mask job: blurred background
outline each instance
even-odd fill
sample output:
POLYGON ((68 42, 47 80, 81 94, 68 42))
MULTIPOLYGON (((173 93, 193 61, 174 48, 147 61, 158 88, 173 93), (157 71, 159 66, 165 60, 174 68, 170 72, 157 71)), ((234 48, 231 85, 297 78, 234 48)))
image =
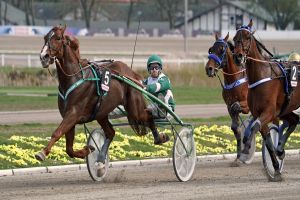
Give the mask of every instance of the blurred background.
POLYGON ((148 56, 155 53, 163 57, 164 69, 173 81, 175 86, 220 87, 219 82, 205 77, 204 66, 207 60, 207 52, 215 39, 214 34, 219 32, 223 37, 229 32, 231 40, 237 27, 248 23, 251 18, 254 23, 255 36, 273 53, 284 59, 293 51, 300 52, 300 31, 299 0, 181 0, 0 0, 0 86, 57 86, 56 79, 50 76, 46 70, 41 69, 39 54, 43 44, 43 37, 54 25, 67 25, 66 34, 79 38, 81 57, 93 60, 109 59, 120 60, 131 66, 140 73, 146 75, 146 61, 148 56))

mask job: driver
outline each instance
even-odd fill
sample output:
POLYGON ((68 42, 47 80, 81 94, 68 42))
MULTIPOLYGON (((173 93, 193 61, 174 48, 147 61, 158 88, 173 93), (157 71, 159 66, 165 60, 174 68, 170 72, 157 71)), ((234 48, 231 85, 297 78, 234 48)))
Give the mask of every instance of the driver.
MULTIPOLYGON (((173 112, 175 109, 175 103, 171 87, 171 83, 168 77, 162 72, 163 64, 163 63, 161 59, 158 55, 153 54, 148 58, 147 65, 147 69, 149 74, 150 74, 143 82, 147 91, 157 97, 168 106, 173 112)), ((166 112, 166 111, 163 107, 158 105, 150 104, 149 106, 152 112, 152 115, 156 118, 165 118, 167 113, 166 112)))
MULTIPOLYGON (((300 54, 299 54, 295 52, 294 52, 290 54, 288 58, 288 62, 297 63, 299 63, 300 61, 300 54)), ((300 108, 297 109, 293 111, 293 112, 298 115, 300 115, 300 108)))
POLYGON ((288 62, 299 62, 300 60, 300 55, 298 53, 294 52, 290 54, 288 58, 288 62))

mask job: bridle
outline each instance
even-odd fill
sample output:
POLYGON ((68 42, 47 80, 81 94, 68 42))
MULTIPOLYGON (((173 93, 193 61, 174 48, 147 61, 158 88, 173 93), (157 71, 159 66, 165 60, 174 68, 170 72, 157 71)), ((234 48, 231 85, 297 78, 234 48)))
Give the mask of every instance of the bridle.
POLYGON ((240 44, 241 44, 242 49, 245 53, 242 58, 242 63, 246 62, 247 58, 249 54, 250 49, 252 44, 253 36, 253 32, 251 31, 251 27, 247 26, 242 26, 237 30, 236 37, 235 35, 236 39, 239 35, 240 40, 234 42, 237 44, 235 45, 240 44), (250 37, 249 40, 250 40, 249 44, 247 48, 245 48, 243 40, 242 33, 241 31, 246 31, 250 33, 250 37))
MULTIPOLYGON (((219 69, 223 69, 224 64, 223 63, 226 58, 226 54, 228 47, 228 45, 226 41, 223 40, 225 39, 218 39, 214 44, 213 46, 218 43, 224 44, 225 47, 221 55, 221 56, 216 55, 218 54, 213 53, 209 53, 208 58, 209 59, 210 59, 214 60, 218 67, 216 68, 217 72, 219 69)), ((231 75, 235 75, 241 73, 245 71, 245 69, 244 69, 242 70, 241 70, 237 72, 233 73, 229 73, 225 72, 222 70, 222 72, 223 74, 231 76, 231 75)))
POLYGON ((225 47, 220 57, 214 53, 209 53, 208 58, 209 59, 211 59, 215 61, 218 67, 215 69, 219 69, 222 68, 222 64, 224 60, 225 56, 226 58, 226 53, 228 46, 227 42, 222 39, 218 39, 214 44, 213 46, 218 43, 224 44, 225 47))

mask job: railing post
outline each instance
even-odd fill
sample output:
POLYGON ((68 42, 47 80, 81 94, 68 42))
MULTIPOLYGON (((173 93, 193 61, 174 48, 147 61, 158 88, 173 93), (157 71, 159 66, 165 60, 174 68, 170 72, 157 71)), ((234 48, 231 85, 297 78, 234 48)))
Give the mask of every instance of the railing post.
POLYGON ((1 54, 1 66, 4 66, 5 64, 5 55, 3 54, 1 54))
POLYGON ((31 57, 30 53, 27 57, 27 61, 28 67, 31 67, 31 57))

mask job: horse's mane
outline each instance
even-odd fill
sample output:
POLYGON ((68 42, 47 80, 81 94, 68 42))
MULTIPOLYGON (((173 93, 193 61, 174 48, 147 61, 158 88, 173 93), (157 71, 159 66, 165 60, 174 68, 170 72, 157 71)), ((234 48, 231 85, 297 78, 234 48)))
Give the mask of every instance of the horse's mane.
POLYGON ((235 51, 234 50, 234 46, 232 42, 231 41, 227 41, 228 46, 231 52, 235 51))
POLYGON ((262 50, 262 45, 253 35, 253 38, 256 44, 258 50, 261 55, 262 55, 263 49, 262 50))
POLYGON ((76 56, 78 59, 79 61, 80 57, 79 44, 79 40, 76 38, 72 36, 65 35, 66 43, 66 45, 70 45, 69 46, 73 51, 74 49, 74 52, 76 56))

